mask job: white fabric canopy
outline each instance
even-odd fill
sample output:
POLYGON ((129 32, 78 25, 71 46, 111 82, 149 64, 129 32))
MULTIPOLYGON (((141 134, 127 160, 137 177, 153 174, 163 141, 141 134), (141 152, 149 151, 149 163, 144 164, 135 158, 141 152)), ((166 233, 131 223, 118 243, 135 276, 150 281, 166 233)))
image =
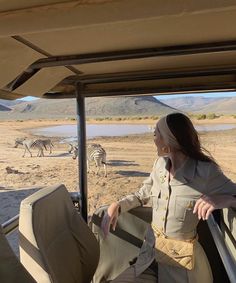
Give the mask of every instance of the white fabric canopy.
MULTIPOLYGON (((206 44, 212 44, 222 42, 236 41, 236 1, 206 1, 150 0, 84 0, 77 1, 41 0, 23 1, 13 0, 0 0, 0 89, 11 90, 7 85, 21 76, 23 72, 27 73, 30 66, 39 59, 53 56, 78 55, 106 52, 116 52, 134 50, 146 48, 160 48, 206 44)), ((233 69, 236 65, 236 51, 231 51, 224 52, 195 54, 133 59, 75 65, 70 70, 62 66, 43 69, 37 72, 19 87, 13 90, 19 96, 31 95, 42 96, 49 91, 53 93, 55 89, 64 90, 60 87, 60 82, 65 78, 79 73, 83 76, 132 72, 144 72, 155 71, 156 73, 204 70, 219 68, 229 68, 233 69)), ((202 85, 206 90, 209 81, 209 89, 217 89, 220 83, 234 90, 234 71, 231 76, 214 76, 209 76, 209 80, 205 77, 197 83, 195 78, 192 90, 201 89, 202 85)), ((174 91, 189 85, 189 79, 182 79, 176 85, 174 80, 166 81, 165 89, 170 89, 174 91)), ((159 86, 165 84, 165 81, 155 83, 151 81, 149 87, 155 87, 158 93, 159 86)), ((121 87, 127 90, 130 84, 126 80, 126 85, 121 87)), ((142 88, 142 83, 138 82, 138 89, 142 88)), ((96 89, 92 86, 88 86, 93 89, 96 96, 96 89)), ((111 84, 107 87, 112 90, 111 84)), ((6 92, 3 98, 7 98, 6 92)), ((75 76, 76 80, 80 78, 75 76)))

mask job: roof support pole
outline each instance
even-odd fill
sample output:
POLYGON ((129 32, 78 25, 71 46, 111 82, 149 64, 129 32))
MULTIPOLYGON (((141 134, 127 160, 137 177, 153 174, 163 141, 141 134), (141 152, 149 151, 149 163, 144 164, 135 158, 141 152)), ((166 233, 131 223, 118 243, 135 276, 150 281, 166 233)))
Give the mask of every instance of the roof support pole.
POLYGON ((82 85, 79 83, 77 83, 76 88, 77 111, 77 122, 78 144, 78 151, 79 173, 79 187, 81 198, 81 204, 80 202, 82 216, 87 223, 88 212, 87 209, 88 206, 87 203, 87 168, 86 159, 87 161, 86 154, 86 127, 85 106, 85 98, 81 95, 82 85))

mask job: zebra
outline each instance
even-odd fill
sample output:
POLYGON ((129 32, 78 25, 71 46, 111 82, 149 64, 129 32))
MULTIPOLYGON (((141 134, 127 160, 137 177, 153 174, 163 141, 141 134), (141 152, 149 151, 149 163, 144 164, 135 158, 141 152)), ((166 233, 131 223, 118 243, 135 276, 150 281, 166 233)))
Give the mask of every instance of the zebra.
POLYGON ((148 130, 152 132, 155 131, 156 126, 154 125, 148 125, 148 130))
POLYGON ((49 154, 53 153, 52 152, 52 147, 54 147, 54 146, 51 140, 49 139, 39 139, 42 141, 43 147, 46 149, 44 150, 48 150, 47 147, 48 146, 50 151, 49 154))
POLYGON ((15 146, 13 147, 17 148, 20 144, 21 145, 24 147, 24 153, 22 157, 26 157, 25 156, 27 150, 32 158, 32 154, 30 150, 31 149, 38 149, 37 157, 42 157, 44 156, 44 152, 43 151, 44 145, 41 139, 31 140, 32 139, 28 139, 22 138, 24 139, 16 139, 15 142, 15 146))
MULTIPOLYGON (((90 168, 90 164, 93 160, 94 161, 97 168, 96 175, 98 175, 101 166, 103 163, 104 169, 104 177, 107 177, 106 155, 106 152, 104 148, 99 144, 97 144, 93 143, 93 144, 88 145, 87 150, 87 171, 89 174, 90 168)), ((78 154, 78 147, 74 145, 70 144, 71 147, 70 152, 71 154, 72 152, 72 158, 75 159, 77 158, 78 154)))
POLYGON ((69 143, 69 146, 68 153, 72 153, 73 152, 76 147, 78 151, 77 142, 76 144, 74 143, 69 143))

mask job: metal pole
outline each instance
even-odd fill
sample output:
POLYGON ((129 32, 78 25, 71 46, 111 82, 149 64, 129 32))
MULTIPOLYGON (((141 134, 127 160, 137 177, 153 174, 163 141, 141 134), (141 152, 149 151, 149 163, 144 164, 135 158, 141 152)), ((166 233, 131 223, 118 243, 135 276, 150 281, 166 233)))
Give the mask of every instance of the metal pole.
POLYGON ((87 223, 88 212, 87 209, 87 174, 86 153, 86 128, 85 107, 85 98, 81 95, 82 85, 78 83, 76 86, 77 111, 77 122, 78 144, 78 151, 79 173, 79 189, 81 197, 81 212, 82 216, 87 223))
POLYGON ((31 65, 30 68, 39 69, 47 67, 66 66, 83 64, 87 64, 113 61, 122 60, 141 59, 154 57, 173 56, 178 56, 199 54, 214 53, 236 51, 236 41, 228 41, 224 42, 217 42, 196 44, 184 45, 170 46, 158 47, 139 49, 127 50, 123 50, 108 52, 81 54, 57 56, 53 56, 46 58, 40 59, 31 65))

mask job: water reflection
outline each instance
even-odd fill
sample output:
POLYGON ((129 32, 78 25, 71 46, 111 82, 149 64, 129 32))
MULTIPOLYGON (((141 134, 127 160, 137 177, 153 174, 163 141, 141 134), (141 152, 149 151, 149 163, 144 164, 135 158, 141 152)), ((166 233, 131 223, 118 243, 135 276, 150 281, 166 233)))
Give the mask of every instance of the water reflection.
MULTIPOLYGON (((86 127, 87 138, 92 138, 100 136, 123 136, 127 135, 147 133, 154 130, 148 125, 121 124, 88 124, 86 127)), ((77 125, 60 125, 62 126, 57 126, 41 128, 34 131, 33 133, 37 135, 48 136, 61 137, 70 138, 72 139, 77 136, 77 125)), ((236 128, 236 124, 215 124, 211 125, 210 124, 206 125, 196 125, 195 127, 199 132, 204 131, 218 131, 227 130, 231 129, 236 128)))

